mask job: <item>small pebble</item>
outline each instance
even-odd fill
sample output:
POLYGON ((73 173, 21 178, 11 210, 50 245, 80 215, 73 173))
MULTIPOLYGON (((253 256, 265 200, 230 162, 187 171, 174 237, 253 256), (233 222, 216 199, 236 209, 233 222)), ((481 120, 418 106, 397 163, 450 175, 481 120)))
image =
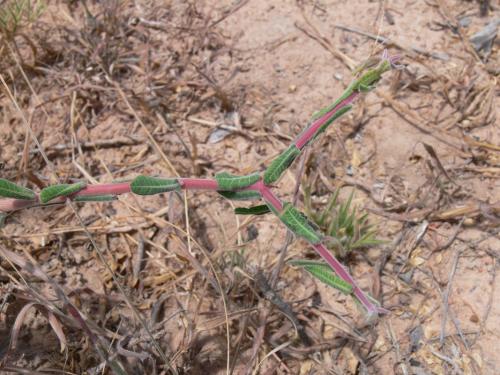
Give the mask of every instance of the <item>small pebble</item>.
POLYGON ((471 17, 467 17, 467 16, 460 19, 459 18, 459 22, 460 26, 465 28, 469 26, 470 25, 472 21, 471 17))

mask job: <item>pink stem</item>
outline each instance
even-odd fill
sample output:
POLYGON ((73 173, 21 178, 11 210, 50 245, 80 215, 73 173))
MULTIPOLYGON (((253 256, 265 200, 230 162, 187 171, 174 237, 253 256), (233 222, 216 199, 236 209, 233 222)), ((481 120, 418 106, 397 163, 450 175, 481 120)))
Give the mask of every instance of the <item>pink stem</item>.
POLYGON ((189 178, 179 178, 178 180, 181 185, 182 188, 188 190, 218 190, 218 184, 216 180, 209 179, 189 178))
POLYGON ((38 203, 38 199, 30 200, 23 200, 17 199, 7 198, 5 199, 1 199, 0 202, 0 212, 8 212, 18 210, 24 208, 29 207, 38 203))
POLYGON ((268 186, 267 187, 261 179, 257 183, 247 188, 250 190, 255 190, 260 192, 264 200, 268 203, 280 214, 283 209, 283 205, 281 201, 276 196, 268 186))
POLYGON ((112 195, 118 195, 130 192, 130 182, 125 182, 123 183, 114 183, 106 184, 90 185, 86 187, 74 195, 77 196, 112 195))
MULTIPOLYGON (((353 292, 361 304, 365 307, 369 314, 387 313, 388 311, 374 304, 358 286, 353 278, 346 269, 323 244, 311 244, 311 245, 320 256, 326 261, 339 277, 353 286, 353 292)), ((261 181, 253 185, 260 191, 265 201, 271 205, 276 211, 281 212, 283 208, 283 204, 269 188, 261 181)))
POLYGON ((326 247, 321 243, 317 244, 312 244, 313 247, 320 256, 326 261, 339 277, 353 286, 353 292, 362 305, 367 309, 368 313, 388 313, 388 310, 382 308, 374 304, 366 295, 357 284, 353 278, 346 269, 326 247))
MULTIPOLYGON (((90 185, 78 192, 70 196, 72 199, 79 196, 119 195, 131 192, 130 183, 128 182, 122 182, 120 183, 113 183, 90 185)), ((218 187, 217 181, 212 179, 180 178, 178 180, 183 189, 192 190, 212 190, 216 191, 218 187)), ((34 200, 13 199, 13 198, 0 199, 0 212, 9 212, 41 204, 37 194, 34 200)), ((58 197, 50 202, 51 204, 64 202, 67 198, 65 197, 58 197)))
MULTIPOLYGON (((362 305, 366 308, 369 313, 386 313, 386 310, 373 304, 363 291, 359 288, 353 278, 344 267, 327 249, 323 244, 311 244, 316 251, 332 268, 337 274, 341 278, 353 286, 353 292, 362 305)), ((70 197, 72 198, 79 196, 108 195, 118 195, 131 192, 130 183, 127 182, 123 183, 115 183, 90 185, 70 197)), ((264 184, 262 180, 257 181, 259 182, 240 190, 252 190, 260 192, 264 200, 274 208, 279 214, 283 209, 283 205, 279 198, 275 195, 269 187, 264 184)), ((218 184, 216 180, 210 179, 184 178, 179 178, 178 181, 183 189, 192 190, 218 190, 218 184)), ((8 199, 0 199, 0 212, 7 212, 35 205, 39 203, 38 195, 32 200, 8 199)), ((67 197, 59 197, 50 202, 53 203, 61 203, 65 201, 67 197)))
POLYGON ((299 135, 298 139, 294 142, 297 148, 302 149, 315 135, 322 125, 323 125, 340 109, 351 103, 356 99, 360 92, 355 91, 346 98, 340 102, 331 110, 318 119, 314 122, 299 135))

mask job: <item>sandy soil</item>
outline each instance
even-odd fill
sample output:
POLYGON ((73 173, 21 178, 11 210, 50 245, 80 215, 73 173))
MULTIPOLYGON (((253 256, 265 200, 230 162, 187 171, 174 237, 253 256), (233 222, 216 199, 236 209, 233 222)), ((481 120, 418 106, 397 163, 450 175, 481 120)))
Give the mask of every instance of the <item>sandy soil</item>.
MULTIPOLYGON (((344 261, 363 288, 375 295, 391 313, 370 325, 352 300, 285 264, 271 293, 258 282, 261 273, 268 278, 276 268, 287 232, 272 215, 247 218, 233 215, 234 205, 210 193, 169 194, 144 198, 124 196, 115 202, 77 205, 80 220, 69 206, 28 209, 8 216, 0 234, 1 249, 8 249, 39 266, 39 274, 29 267, 14 268, 4 253, 0 259, 0 368, 3 373, 114 373, 108 363, 114 361, 128 373, 226 374, 228 346, 232 374, 497 374, 500 334, 500 289, 497 274, 500 251, 500 133, 496 110, 500 104, 497 81, 500 55, 497 41, 489 51, 476 51, 468 39, 500 15, 499 3, 491 2, 487 15, 481 18, 479 2, 452 0, 422 1, 250 1, 235 2, 129 1, 92 2, 52 1, 35 21, 22 23, 14 35, 1 32, 0 157, 0 176, 37 190, 59 179, 65 181, 107 182, 141 175, 211 176, 222 169, 239 175, 262 169, 297 135, 314 112, 339 96, 352 79, 351 70, 371 56, 380 56, 384 47, 401 56, 401 69, 387 73, 374 91, 360 97, 353 111, 325 133, 306 154, 298 206, 303 207, 303 193, 310 190, 314 209, 319 211, 338 187, 342 201, 355 191, 354 203, 368 214, 384 244, 353 252, 344 261), (53 284, 57 285, 86 318, 91 335, 73 317, 53 284), (292 318, 269 298, 270 293, 291 306, 292 318), (27 131, 28 122, 50 163, 45 160, 27 131), (291 321, 298 320, 304 332, 298 336, 291 321), (374 41, 379 35, 387 38, 386 47, 374 41)), ((278 183, 280 198, 291 201, 301 160, 278 183)), ((317 258, 304 241, 296 240, 287 248, 286 259, 317 258)))

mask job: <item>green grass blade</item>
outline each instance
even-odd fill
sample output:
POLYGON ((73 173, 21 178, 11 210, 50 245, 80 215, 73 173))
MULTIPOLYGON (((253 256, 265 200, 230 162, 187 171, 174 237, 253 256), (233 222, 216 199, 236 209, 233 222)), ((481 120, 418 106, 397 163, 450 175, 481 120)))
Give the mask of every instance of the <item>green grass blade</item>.
POLYGON ((379 245, 387 243, 387 241, 381 240, 375 238, 376 233, 375 231, 371 231, 371 232, 366 233, 363 237, 351 244, 351 249, 357 248, 373 246, 379 245))
POLYGON ((337 201, 340 190, 341 189, 337 188, 329 200, 329 201, 323 212, 318 222, 319 226, 323 226, 324 224, 328 214, 330 214, 337 204, 337 201))

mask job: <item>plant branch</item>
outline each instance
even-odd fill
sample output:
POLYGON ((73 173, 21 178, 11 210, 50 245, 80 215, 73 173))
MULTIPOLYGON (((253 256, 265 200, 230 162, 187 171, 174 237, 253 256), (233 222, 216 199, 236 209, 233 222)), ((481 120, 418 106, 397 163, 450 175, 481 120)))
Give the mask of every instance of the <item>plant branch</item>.
POLYGON ((323 244, 323 235, 313 227, 307 217, 290 203, 282 202, 270 189, 306 147, 333 122, 352 108, 351 104, 361 93, 370 91, 381 78, 382 74, 390 69, 398 59, 397 55, 390 58, 385 50, 379 65, 371 69, 361 69, 366 71, 349 85, 340 98, 327 107, 314 114, 310 123, 306 128, 286 150, 276 157, 262 175, 258 173, 245 176, 235 176, 225 172, 217 173, 213 179, 205 178, 157 178, 145 176, 138 176, 133 181, 91 185, 87 186, 84 182, 47 186, 38 194, 4 179, 0 179, 0 197, 6 198, 0 200, 0 214, 34 206, 85 200, 110 200, 119 195, 131 192, 140 195, 150 195, 179 190, 200 190, 217 191, 228 199, 245 200, 263 199, 271 211, 297 236, 306 239, 314 249, 340 278, 352 287, 352 293, 368 312, 370 318, 375 317, 380 313, 389 312, 382 308, 359 287, 347 270, 323 244))
MULTIPOLYGON (((322 243, 313 243, 309 241, 317 253, 326 261, 339 277, 353 286, 353 293, 362 305, 365 307, 369 314, 385 313, 387 311, 375 305, 357 285, 352 277, 345 268, 331 253, 322 243)), ((112 183, 92 185, 88 186, 77 192, 66 197, 58 197, 50 202, 52 203, 63 203, 66 199, 73 200, 78 197, 88 196, 117 195, 131 192, 131 182, 121 182, 119 183, 112 183)), ((283 213, 284 204, 261 179, 253 184, 244 188, 238 189, 238 191, 244 191, 249 190, 259 192, 266 203, 271 206, 273 210, 278 217, 283 213)), ((208 190, 215 191, 219 190, 219 183, 214 179, 190 178, 178 178, 177 180, 181 188, 187 190, 208 190)), ((42 204, 40 201, 40 195, 36 194, 34 199, 30 200, 15 199, 13 198, 0 200, 0 211, 7 212, 23 208, 42 204)))
MULTIPOLYGON (((62 203, 69 199, 73 200, 78 197, 87 197, 109 195, 116 196, 131 192, 131 182, 120 182, 118 183, 107 183, 91 185, 87 186, 81 190, 67 197, 59 197, 51 201, 49 204, 62 203)), ((41 205, 45 205, 40 200, 39 194, 35 194, 34 199, 29 200, 12 198, 0 199, 0 212, 9 212, 41 205)), ((177 179, 182 189, 189 190, 211 190, 215 191, 219 190, 217 181, 214 179, 190 178, 180 178, 177 179)), ((248 188, 245 190, 253 190, 248 188)))
POLYGON ((328 123, 335 115, 340 110, 345 107, 351 104, 358 96, 359 92, 355 91, 342 100, 337 104, 330 110, 316 120, 311 123, 309 127, 304 130, 297 138, 294 142, 297 148, 301 149, 317 136, 321 129, 321 127, 328 123))
MULTIPOLYGON (((326 247, 323 243, 317 243, 315 244, 309 241, 314 250, 326 261, 339 277, 353 286, 353 293, 358 300, 368 312, 369 316, 388 313, 388 311, 376 305, 361 289, 346 269, 326 247)), ((265 201, 279 214, 283 212, 283 204, 275 194, 265 185, 262 182, 259 186, 259 189, 265 201)))

